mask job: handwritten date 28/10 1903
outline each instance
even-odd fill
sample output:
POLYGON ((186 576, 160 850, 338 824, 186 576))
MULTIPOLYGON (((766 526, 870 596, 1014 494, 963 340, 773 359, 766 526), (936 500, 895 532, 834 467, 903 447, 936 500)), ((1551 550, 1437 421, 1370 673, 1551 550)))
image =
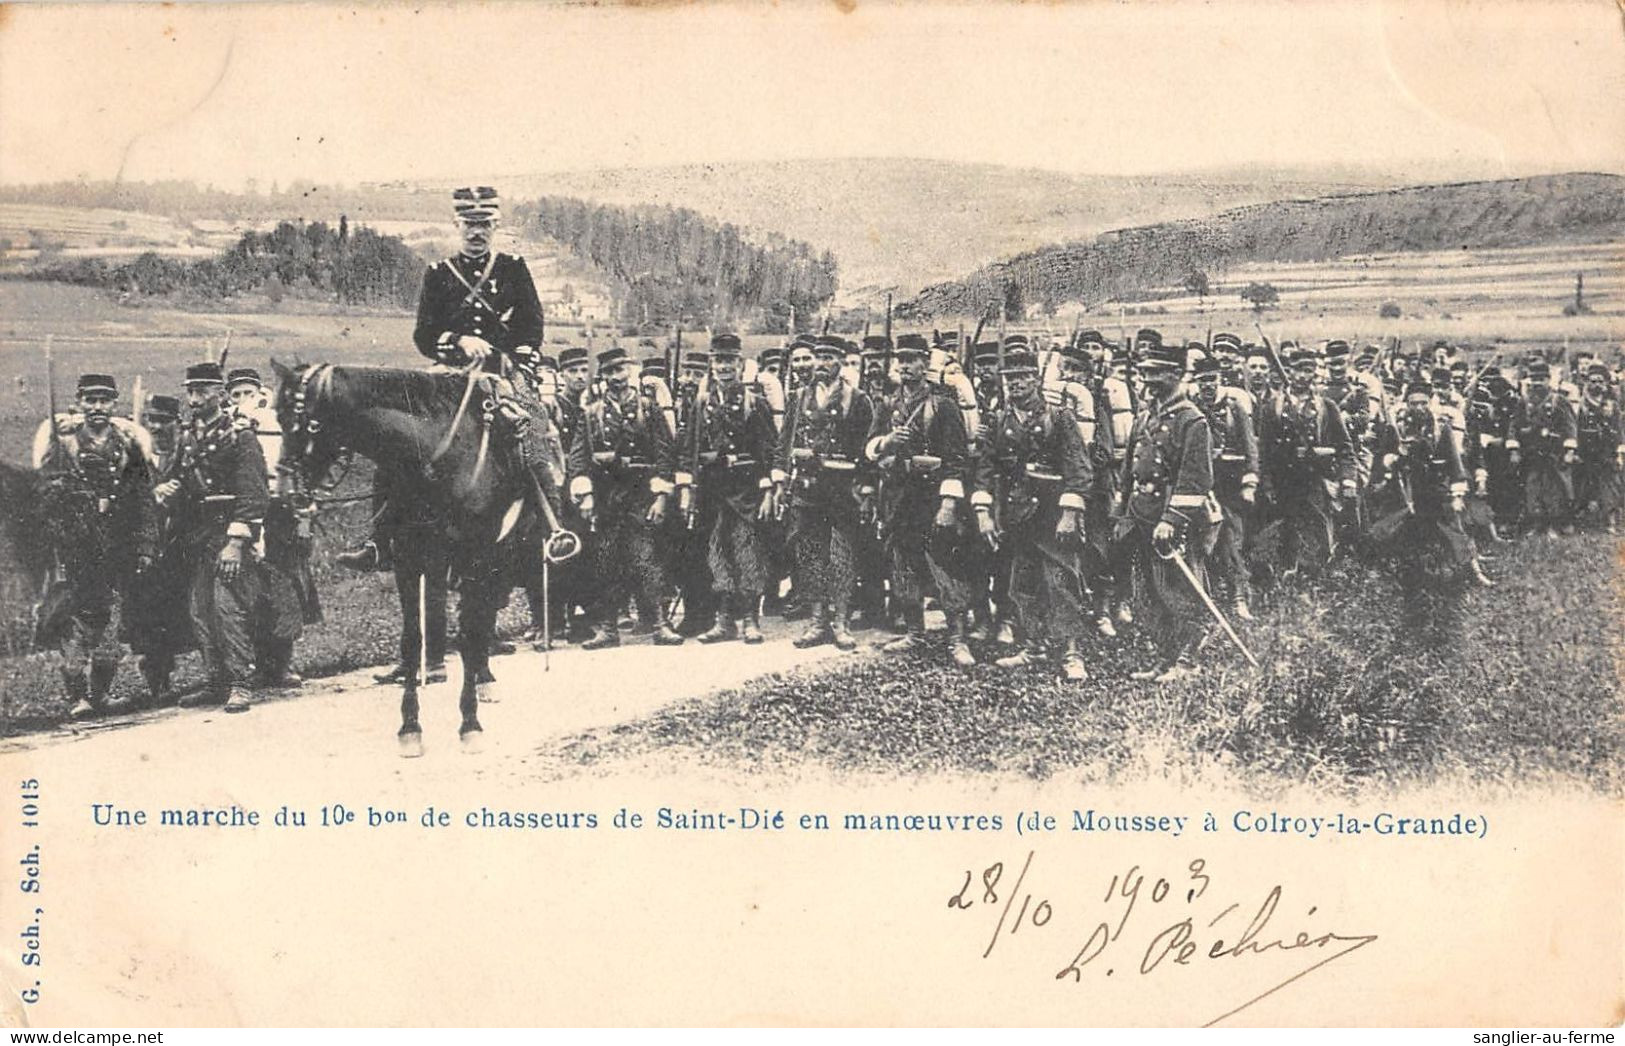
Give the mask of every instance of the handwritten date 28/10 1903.
MULTIPOLYGON (((1094 922, 1071 958, 1053 974, 1057 982, 1081 984, 1088 969, 1110 978, 1122 967, 1142 977, 1170 967, 1188 967, 1197 963, 1296 953, 1305 961, 1291 964, 1282 977, 1206 1023, 1215 1025, 1302 979, 1308 974, 1378 940, 1376 934, 1353 934, 1314 929, 1280 929, 1283 886, 1275 883, 1257 899, 1234 900, 1215 886, 1205 858, 1194 858, 1180 871, 1160 875, 1136 865, 1111 876, 1100 899, 1101 908, 1084 922, 1094 922)), ((1041 934, 1046 940, 1066 931, 1056 924, 1057 902, 1029 883, 1036 852, 1029 851, 1012 880, 1003 861, 994 862, 977 871, 966 869, 957 891, 947 899, 949 910, 998 912, 981 957, 990 959, 1002 940, 1026 930, 1029 937, 1041 934)), ((1312 920, 1320 908, 1310 905, 1303 919, 1312 920)))

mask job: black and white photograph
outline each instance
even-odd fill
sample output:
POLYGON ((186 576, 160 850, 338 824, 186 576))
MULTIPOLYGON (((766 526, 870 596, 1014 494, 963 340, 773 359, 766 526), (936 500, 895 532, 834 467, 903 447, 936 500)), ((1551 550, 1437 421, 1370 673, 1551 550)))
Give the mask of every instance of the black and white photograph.
POLYGON ((1625 589, 1625 24, 1608 0, 977 4, 842 1, 774 4, 19 4, 0 7, 0 764, 5 787, 0 1023, 10 1028, 706 1026, 1618 1027, 1625 990, 1625 589))

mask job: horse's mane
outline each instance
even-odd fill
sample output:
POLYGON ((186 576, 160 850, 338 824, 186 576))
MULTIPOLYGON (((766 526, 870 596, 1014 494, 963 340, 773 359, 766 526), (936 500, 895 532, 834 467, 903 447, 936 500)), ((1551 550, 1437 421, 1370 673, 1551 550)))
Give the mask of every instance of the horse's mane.
POLYGON ((462 397, 468 379, 464 373, 453 371, 429 371, 414 369, 346 364, 333 367, 332 383, 342 381, 349 386, 345 393, 334 393, 352 401, 350 405, 398 410, 414 416, 450 415, 455 410, 462 397))

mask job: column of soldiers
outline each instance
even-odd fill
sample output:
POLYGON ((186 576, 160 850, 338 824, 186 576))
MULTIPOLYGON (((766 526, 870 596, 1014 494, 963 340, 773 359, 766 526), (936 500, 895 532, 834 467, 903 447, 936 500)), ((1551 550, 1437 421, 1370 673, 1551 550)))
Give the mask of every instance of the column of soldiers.
MULTIPOLYGON (((1005 669, 1052 663, 1066 679, 1087 679, 1091 654, 1134 622, 1135 594, 1151 612, 1159 659, 1136 676, 1168 682, 1194 672, 1197 652, 1216 619, 1250 620, 1254 587, 1297 574, 1316 579, 1344 551, 1396 560, 1405 585, 1486 583, 1480 548, 1522 531, 1614 530, 1625 510, 1625 435, 1616 376, 1598 360, 1570 360, 1574 381, 1553 385, 1553 367, 1542 355, 1475 366, 1437 344, 1427 355, 1334 342, 1256 346, 1224 331, 1192 343, 1146 328, 1117 343, 1086 329, 1063 341, 1017 333, 974 344, 956 334, 799 335, 748 360, 736 334, 685 351, 645 340, 637 360, 613 340, 602 350, 570 344, 544 352, 541 306, 523 258, 494 251, 499 205, 493 189, 459 189, 453 196, 462 251, 426 272, 414 342, 435 367, 481 367, 499 376, 501 405, 532 454, 557 471, 542 486, 562 492, 562 524, 584 536, 586 554, 526 583, 537 645, 620 646, 622 633, 649 634, 657 645, 762 643, 761 614, 805 621, 796 645, 856 648, 853 623, 893 630, 883 649, 895 655, 928 648, 926 614, 940 611, 956 665, 977 663, 974 642, 1005 669), (557 453, 535 454, 544 433, 557 453)), ((219 702, 238 712, 252 703, 253 688, 294 686, 293 641, 320 613, 309 569, 311 505, 278 493, 276 421, 258 374, 198 363, 185 371, 185 401, 166 395, 142 405, 150 430, 113 414, 119 390, 107 375, 81 377, 77 410, 41 428, 35 461, 46 478, 46 506, 65 525, 41 634, 62 647, 65 683, 77 716, 106 707, 121 631, 140 659, 152 696, 168 697, 175 656, 194 647, 202 653, 209 686, 182 703, 219 702)), ((443 678, 449 565, 432 518, 391 502, 387 468, 376 477, 374 532, 362 546, 337 558, 356 570, 393 569, 402 602, 401 665, 379 680, 401 680, 422 659, 443 678)))

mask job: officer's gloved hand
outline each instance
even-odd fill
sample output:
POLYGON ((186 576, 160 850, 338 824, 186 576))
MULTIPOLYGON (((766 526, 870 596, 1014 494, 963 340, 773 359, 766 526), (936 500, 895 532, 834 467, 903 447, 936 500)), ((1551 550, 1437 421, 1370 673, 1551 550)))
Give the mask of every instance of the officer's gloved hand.
POLYGON ((876 516, 875 498, 873 492, 861 492, 857 494, 858 516, 860 524, 864 526, 868 526, 874 523, 876 516))
POLYGON ((1576 461, 1576 452, 1572 449, 1568 449, 1564 452, 1562 460, 1565 465, 1573 465, 1576 461))
POLYGON ((1254 504, 1256 499, 1257 486, 1256 482, 1243 484, 1240 491, 1240 496, 1243 502, 1247 504, 1254 504))
POLYGON ((179 480, 171 479, 157 485, 154 489, 154 496, 158 503, 162 504, 175 495, 179 490, 181 485, 179 480))
POLYGON ((911 446, 913 437, 911 429, 906 426, 900 426, 892 429, 887 439, 888 448, 892 453, 900 455, 907 454, 911 446))
POLYGON ((757 512, 757 520, 766 521, 772 519, 775 513, 775 498, 772 489, 766 489, 763 493, 757 512))
POLYGON ((1449 509, 1452 513, 1459 514, 1464 511, 1464 500, 1460 495, 1450 497, 1449 505, 1449 509))
POLYGON ((1474 482, 1475 490, 1478 495, 1483 496, 1487 494, 1487 471, 1481 468, 1474 471, 1474 482))
POLYGON ((665 493, 661 493, 655 496, 646 514, 646 522, 656 525, 662 524, 666 520, 669 495, 665 493))
POLYGON ((596 510, 593 495, 589 493, 581 497, 578 502, 578 510, 582 518, 588 525, 590 530, 596 527, 596 510))
POLYGON ((461 335, 456 342, 457 348, 464 353, 470 362, 483 362, 493 353, 494 347, 485 339, 476 335, 461 335))
POLYGON ((942 497, 934 521, 934 526, 939 529, 948 530, 955 528, 957 521, 957 500, 949 497, 942 497))

